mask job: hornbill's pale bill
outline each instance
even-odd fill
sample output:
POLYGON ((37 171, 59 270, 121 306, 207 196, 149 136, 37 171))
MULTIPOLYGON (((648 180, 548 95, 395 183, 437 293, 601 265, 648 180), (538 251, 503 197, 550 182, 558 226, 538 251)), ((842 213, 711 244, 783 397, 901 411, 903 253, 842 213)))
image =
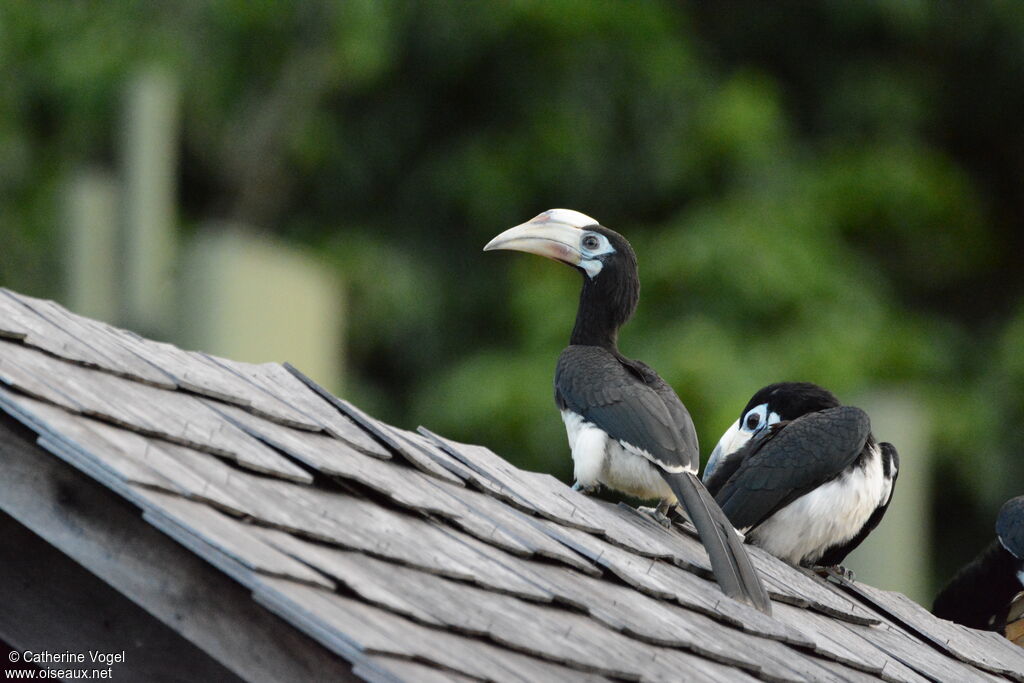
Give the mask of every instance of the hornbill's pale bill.
POLYGON ((555 208, 498 235, 483 250, 515 250, 541 255, 572 266, 582 273, 583 285, 570 345, 559 356, 555 377, 555 399, 566 427, 573 459, 577 490, 589 491, 603 485, 644 499, 661 498, 664 510, 677 501, 682 503, 707 550, 714 576, 726 594, 768 613, 771 604, 737 533, 695 475, 699 462, 697 437, 690 415, 672 388, 645 364, 622 356, 617 347, 617 331, 633 315, 640 294, 635 253, 625 238, 580 212, 555 208))
POLYGON ((932 611, 937 616, 976 629, 1003 631, 1012 599, 1024 589, 1024 496, 1019 496, 1006 502, 1000 510, 995 527, 996 537, 981 554, 961 569, 936 597, 932 611))
POLYGON ((853 406, 842 406, 832 393, 812 383, 787 382, 769 385, 755 393, 712 452, 704 473, 704 482, 732 523, 745 534, 747 541, 794 565, 836 567, 878 525, 891 500, 900 462, 896 450, 890 443, 877 443, 871 432, 870 421, 865 412, 853 406))

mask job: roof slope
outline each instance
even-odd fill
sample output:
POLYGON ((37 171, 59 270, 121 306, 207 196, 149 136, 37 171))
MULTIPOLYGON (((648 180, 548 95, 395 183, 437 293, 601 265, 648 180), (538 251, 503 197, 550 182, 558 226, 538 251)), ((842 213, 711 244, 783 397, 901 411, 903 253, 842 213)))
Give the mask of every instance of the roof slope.
POLYGON ((326 392, 291 366, 251 365, 184 351, 70 313, 56 304, 0 290, 0 408, 37 433, 39 446, 93 478, 140 509, 145 519, 251 591, 253 600, 353 664, 355 673, 373 680, 582 680, 609 677, 630 680, 891 680, 1024 680, 1024 652, 996 634, 970 630, 935 618, 904 596, 841 580, 824 581, 750 548, 774 602, 772 618, 725 597, 711 580, 707 556, 688 525, 667 530, 632 509, 584 497, 549 475, 520 470, 484 447, 453 442, 422 428, 416 433, 384 424, 326 392))

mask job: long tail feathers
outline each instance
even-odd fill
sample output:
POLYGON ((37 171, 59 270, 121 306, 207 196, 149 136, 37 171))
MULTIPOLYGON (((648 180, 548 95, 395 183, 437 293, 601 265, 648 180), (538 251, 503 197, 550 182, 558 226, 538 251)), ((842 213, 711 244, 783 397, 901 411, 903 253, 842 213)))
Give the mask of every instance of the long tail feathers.
POLYGON ((744 602, 767 614, 771 613, 770 601, 766 591, 757 574, 738 534, 714 499, 693 473, 687 472, 676 474, 662 472, 663 476, 690 517, 708 554, 713 574, 725 594, 739 601, 744 602))

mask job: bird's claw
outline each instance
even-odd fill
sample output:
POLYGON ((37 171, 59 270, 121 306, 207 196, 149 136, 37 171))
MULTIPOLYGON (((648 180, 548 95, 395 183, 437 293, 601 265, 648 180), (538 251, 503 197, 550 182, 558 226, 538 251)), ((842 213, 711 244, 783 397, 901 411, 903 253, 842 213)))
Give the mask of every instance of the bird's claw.
POLYGON ((598 492, 599 488, 599 484, 596 484, 588 486, 583 486, 577 480, 572 486, 572 490, 579 492, 584 495, 590 495, 598 492))
POLYGON ((824 578, 837 577, 851 582, 855 581, 855 575, 854 571, 841 565, 836 565, 832 566, 814 566, 813 571, 824 578))
POLYGON ((672 522, 660 505, 657 507, 652 507, 638 506, 636 511, 649 516, 656 522, 666 528, 671 528, 672 522))

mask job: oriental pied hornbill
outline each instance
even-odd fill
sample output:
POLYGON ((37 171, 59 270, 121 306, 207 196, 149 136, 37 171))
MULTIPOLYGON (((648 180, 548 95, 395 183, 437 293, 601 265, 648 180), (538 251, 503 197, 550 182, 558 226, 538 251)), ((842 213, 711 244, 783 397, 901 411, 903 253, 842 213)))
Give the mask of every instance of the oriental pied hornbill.
POLYGON ((737 533, 695 475, 699 464, 697 436, 689 413, 671 387, 647 365, 624 357, 617 348, 617 331, 632 315, 638 303, 640 285, 635 254, 627 239, 587 216, 573 210, 553 209, 494 237, 483 250, 505 249, 534 253, 572 266, 582 273, 583 285, 570 344, 558 358, 555 377, 555 399, 565 424, 574 463, 577 490, 590 491, 602 484, 644 499, 661 498, 664 511, 677 501, 683 505, 707 550, 715 578, 727 595, 770 613, 770 602, 737 533))
POLYGON ((891 499, 899 467, 897 450, 889 443, 876 443, 867 414, 854 406, 843 406, 832 393, 812 383, 787 382, 769 385, 756 392, 714 449, 705 468, 704 482, 735 527, 746 534, 747 541, 792 564, 803 566, 838 566, 880 522, 891 499))
POLYGON ((996 537, 982 553, 961 569, 936 597, 932 611, 937 616, 976 629, 1003 631, 1008 611, 1015 595, 1024 589, 1024 495, 1006 501, 1000 511, 995 525, 996 537))

